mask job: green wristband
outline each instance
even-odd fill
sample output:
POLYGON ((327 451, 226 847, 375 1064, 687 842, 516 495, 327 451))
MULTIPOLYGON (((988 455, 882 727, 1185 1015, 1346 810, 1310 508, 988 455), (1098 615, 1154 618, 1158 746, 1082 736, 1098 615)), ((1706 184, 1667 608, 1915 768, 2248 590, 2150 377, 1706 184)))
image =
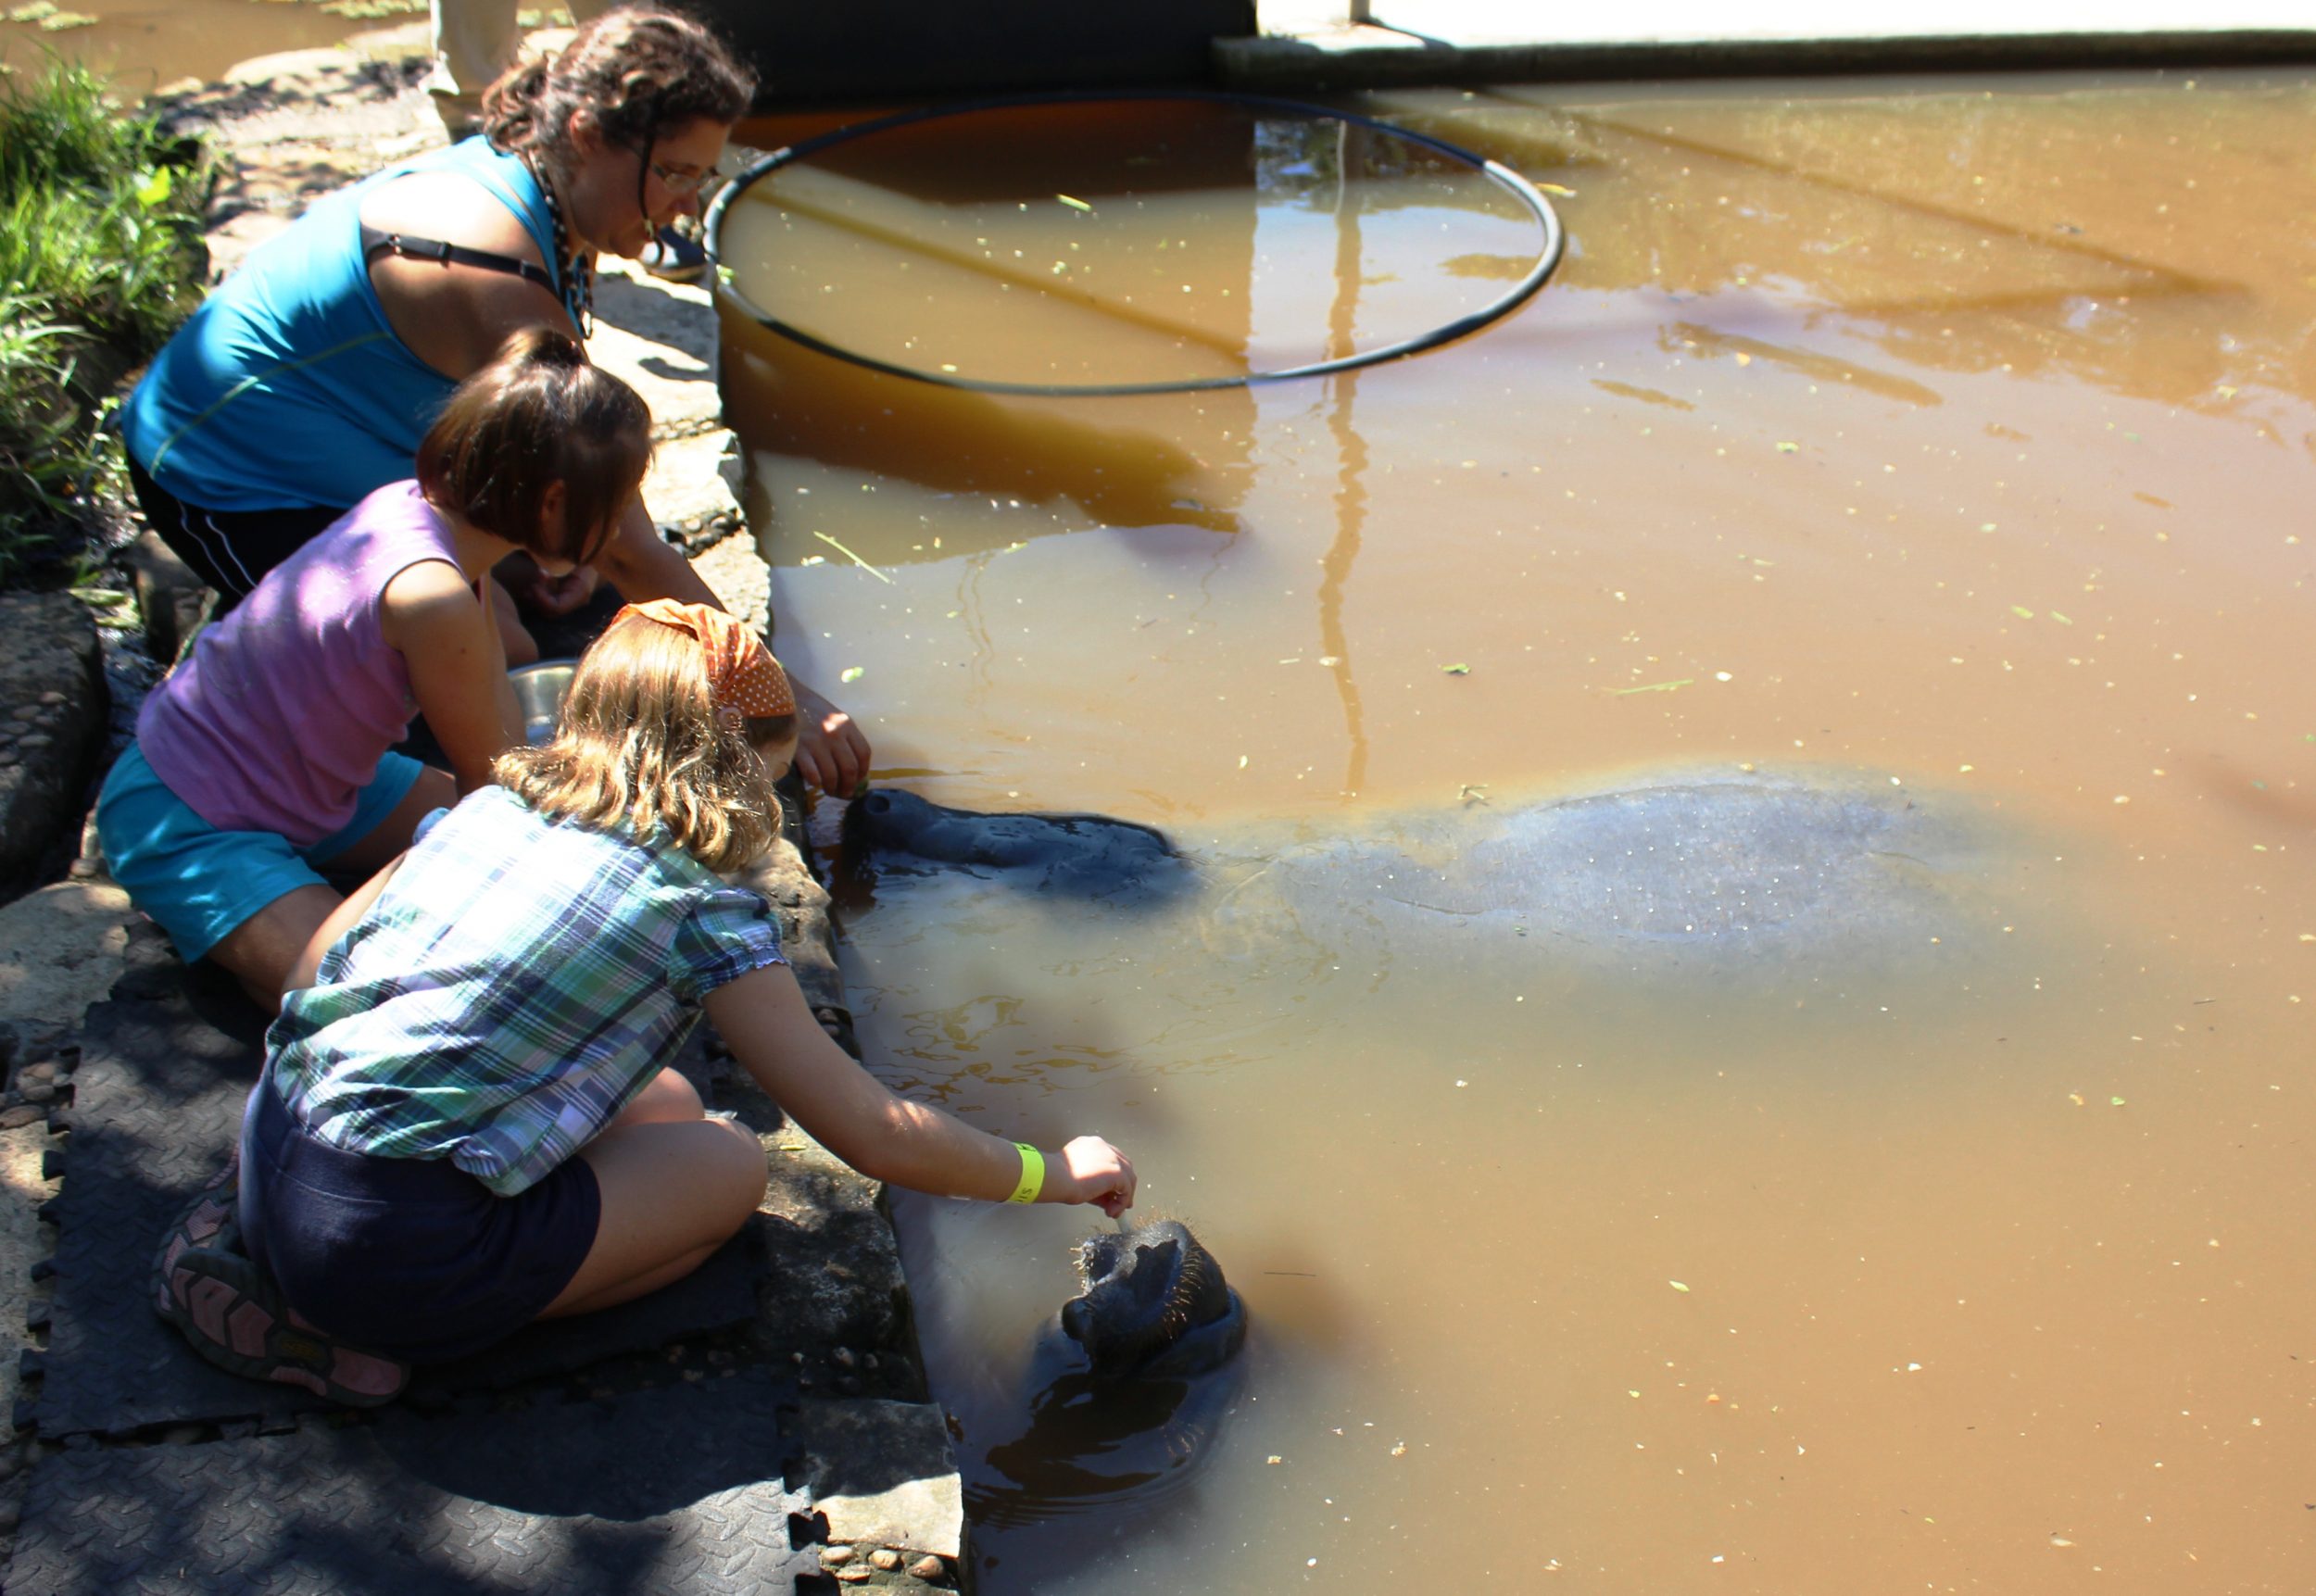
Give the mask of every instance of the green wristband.
POLYGON ((1045 1162, 1041 1153, 1027 1143, 1014 1143, 1022 1161, 1020 1178, 1015 1189, 1007 1200, 1013 1203, 1033 1203, 1041 1192, 1045 1175, 1045 1162))

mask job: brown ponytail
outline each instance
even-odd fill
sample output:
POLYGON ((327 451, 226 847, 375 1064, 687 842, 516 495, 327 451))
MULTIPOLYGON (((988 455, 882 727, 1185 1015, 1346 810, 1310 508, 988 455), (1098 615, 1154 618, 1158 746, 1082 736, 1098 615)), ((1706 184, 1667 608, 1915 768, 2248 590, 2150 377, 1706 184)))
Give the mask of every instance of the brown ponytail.
POLYGON ((639 488, 650 457, 648 408, 630 386, 588 361, 582 346, 566 333, 533 326, 510 334, 493 359, 458 386, 421 443, 416 475, 429 501, 525 549, 554 559, 592 559, 639 488), (543 547, 540 520, 547 489, 557 481, 564 485, 564 547, 543 547))

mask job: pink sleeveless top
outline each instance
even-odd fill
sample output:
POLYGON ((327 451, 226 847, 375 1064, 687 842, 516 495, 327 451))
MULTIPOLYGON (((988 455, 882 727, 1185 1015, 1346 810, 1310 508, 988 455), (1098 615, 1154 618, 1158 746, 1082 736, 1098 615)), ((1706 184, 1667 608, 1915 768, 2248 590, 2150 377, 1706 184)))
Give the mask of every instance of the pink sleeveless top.
POLYGON ((409 480, 380 487, 267 575, 233 612, 201 632, 192 654, 147 697, 138 719, 138 740, 147 760, 165 785, 208 823, 220 829, 271 831, 303 848, 332 835, 351 821, 359 791, 373 778, 381 756, 403 737, 416 713, 406 661, 382 636, 382 596, 390 580, 411 565, 434 559, 457 564, 452 532, 409 480))

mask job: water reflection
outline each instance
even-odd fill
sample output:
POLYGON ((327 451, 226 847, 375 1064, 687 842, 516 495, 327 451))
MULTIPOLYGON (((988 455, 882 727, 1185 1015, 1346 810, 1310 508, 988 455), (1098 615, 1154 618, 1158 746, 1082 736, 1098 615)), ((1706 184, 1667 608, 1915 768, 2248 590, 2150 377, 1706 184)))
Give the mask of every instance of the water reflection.
POLYGON ((1504 88, 1469 99, 1441 94, 1380 96, 1376 110, 1582 188, 1568 212, 1578 246, 1567 276, 1569 286, 1704 294, 1750 287, 1859 323, 1906 366, 1967 372, 2064 373, 2133 395, 2224 411, 2253 385, 2311 396, 2308 327, 2316 320, 2316 282, 2305 274, 2306 244, 2256 225, 2265 216, 2300 214, 2312 184, 2294 129, 2310 112, 2306 83, 2222 73, 2123 88, 2084 77, 2011 81, 2008 91, 1900 84, 1778 94, 1742 108, 1707 91, 1583 94, 1504 88), (1586 228, 1585 216, 1616 212, 1616 228, 1586 228))
POLYGON ((743 416, 749 446, 779 459, 752 472, 751 524, 780 526, 809 510, 810 522, 881 563, 900 563, 917 552, 958 556, 1053 532, 1180 524, 1236 533, 1234 480, 1244 469, 1244 446, 1252 404, 1242 390, 1206 395, 1189 408, 1110 400, 1089 409, 1083 402, 1008 399, 913 383, 822 355, 765 332, 726 306, 721 367, 727 403, 743 416), (920 533, 946 501, 961 496, 1026 513, 979 518, 945 529, 939 550, 919 549, 920 533), (782 503, 772 487, 786 475, 791 490, 812 479, 850 489, 812 505, 782 503), (865 503, 860 478, 882 496, 865 503))
POLYGON ((995 382, 1080 385, 1241 376, 1397 343, 1485 307, 1495 295, 1471 260, 1536 258, 1542 231, 1519 202, 1479 170, 1382 128, 1209 101, 1142 101, 983 110, 866 132, 775 170, 748 188, 726 216, 724 249, 740 293, 772 317, 832 345, 900 367, 995 382), (1331 267, 1344 230, 1356 236, 1364 217, 1370 237, 1347 275, 1331 267), (1341 327, 1345 290, 1366 290, 1353 326, 1341 327), (1315 230, 1268 224, 1302 213, 1333 224, 1315 230))

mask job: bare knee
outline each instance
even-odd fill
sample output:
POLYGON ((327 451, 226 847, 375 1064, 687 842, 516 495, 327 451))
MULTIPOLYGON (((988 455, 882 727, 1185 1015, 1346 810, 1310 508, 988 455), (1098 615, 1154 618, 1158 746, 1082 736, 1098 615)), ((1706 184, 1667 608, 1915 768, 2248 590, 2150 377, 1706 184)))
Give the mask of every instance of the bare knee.
POLYGON ((704 1119, 705 1110, 699 1095, 688 1080, 673 1068, 662 1068, 611 1122, 614 1126, 693 1122, 704 1119))
POLYGON ((718 1166, 714 1178, 718 1195, 732 1203, 734 1229, 760 1206, 768 1188, 768 1164, 763 1147, 754 1134, 734 1121, 717 1120, 706 1122, 724 1134, 709 1145, 716 1149, 712 1162, 718 1166))

